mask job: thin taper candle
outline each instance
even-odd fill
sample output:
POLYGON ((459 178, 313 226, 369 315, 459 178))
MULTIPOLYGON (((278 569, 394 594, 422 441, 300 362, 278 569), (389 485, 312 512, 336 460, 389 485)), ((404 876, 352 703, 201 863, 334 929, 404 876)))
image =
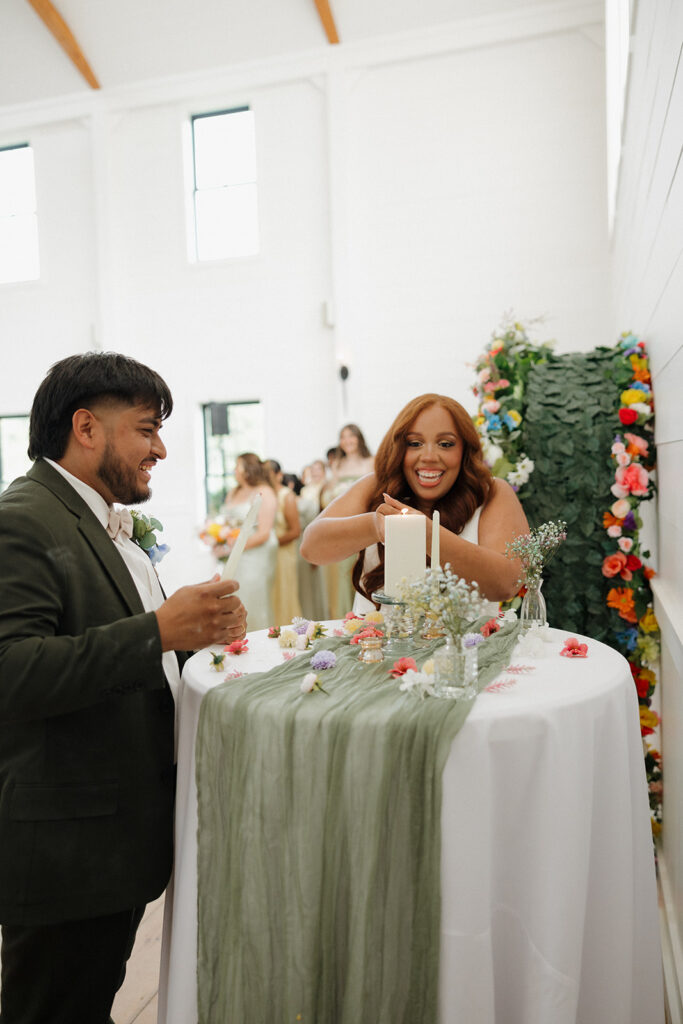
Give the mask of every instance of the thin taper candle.
POLYGON ((432 518, 431 558, 431 567, 435 568, 439 566, 440 562, 440 514, 438 510, 434 510, 432 518))
POLYGON ((242 555, 247 541, 252 532, 253 527, 256 522, 261 503, 261 495, 257 494, 252 503, 248 511, 239 533, 235 541, 222 573, 222 580, 234 579, 242 555))

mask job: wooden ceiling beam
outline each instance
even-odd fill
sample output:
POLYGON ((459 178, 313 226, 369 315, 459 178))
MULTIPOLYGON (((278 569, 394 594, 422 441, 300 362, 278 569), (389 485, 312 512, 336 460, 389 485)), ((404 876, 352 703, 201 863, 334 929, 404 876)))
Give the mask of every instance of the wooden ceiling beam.
POLYGON ((94 89, 99 89, 100 85, 74 36, 69 27, 55 7, 51 0, 27 0, 31 5, 75 66, 88 83, 94 89))
POLYGON ((329 0, 314 0, 315 5, 322 23, 327 39, 330 44, 337 44, 340 42, 333 14, 330 5, 329 0))

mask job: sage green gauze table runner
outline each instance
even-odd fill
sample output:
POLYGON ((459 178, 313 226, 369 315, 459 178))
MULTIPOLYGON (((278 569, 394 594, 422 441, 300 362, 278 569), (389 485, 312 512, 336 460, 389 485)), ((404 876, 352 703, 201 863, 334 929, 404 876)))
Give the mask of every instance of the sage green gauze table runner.
MULTIPOLYGON (((198 839, 198 1002, 201 1024, 436 1024, 440 933, 440 846, 441 776, 452 743, 473 702, 418 698, 399 690, 399 682, 388 675, 391 663, 360 664, 358 647, 338 638, 322 638, 313 649, 269 671, 227 681, 208 693, 202 703, 197 737, 198 839), (300 685, 314 650, 335 650, 337 666, 318 675, 326 692, 301 693, 300 685)), ((492 680, 509 662, 519 629, 516 623, 506 626, 479 646, 479 689, 492 680)), ((430 656, 437 643, 414 654, 419 665, 430 656)))

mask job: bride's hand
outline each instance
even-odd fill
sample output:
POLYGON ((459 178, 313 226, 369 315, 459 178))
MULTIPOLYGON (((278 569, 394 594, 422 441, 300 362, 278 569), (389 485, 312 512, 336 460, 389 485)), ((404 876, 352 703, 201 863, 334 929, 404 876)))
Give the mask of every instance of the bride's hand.
POLYGON ((384 502, 375 509, 375 525, 378 541, 384 544, 385 538, 385 531, 384 522, 385 516, 401 514, 422 515, 422 513, 385 493, 383 494, 384 502))

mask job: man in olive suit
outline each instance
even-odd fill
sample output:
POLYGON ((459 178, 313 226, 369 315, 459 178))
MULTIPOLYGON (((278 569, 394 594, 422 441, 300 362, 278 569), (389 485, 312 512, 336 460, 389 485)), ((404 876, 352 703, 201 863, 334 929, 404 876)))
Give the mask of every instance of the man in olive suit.
POLYGON ((91 353, 64 359, 51 368, 36 394, 31 414, 29 454, 35 465, 0 496, 0 921, 2 932, 1 1024, 106 1024, 145 905, 163 892, 171 871, 174 786, 174 688, 185 651, 244 637, 246 617, 234 582, 214 581, 182 588, 166 601, 148 557, 131 539, 131 514, 113 504, 138 504, 148 500, 151 469, 167 454, 159 432, 173 405, 169 389, 155 371, 115 353, 91 353))

